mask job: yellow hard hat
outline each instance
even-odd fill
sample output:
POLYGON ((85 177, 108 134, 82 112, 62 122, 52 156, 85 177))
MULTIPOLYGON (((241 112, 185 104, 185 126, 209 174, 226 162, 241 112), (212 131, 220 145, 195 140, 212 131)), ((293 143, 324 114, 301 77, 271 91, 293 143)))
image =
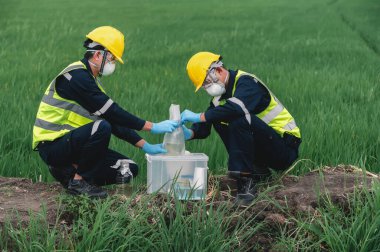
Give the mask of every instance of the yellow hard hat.
POLYGON ((217 61, 222 58, 220 57, 222 56, 209 52, 198 52, 191 57, 187 64, 187 72, 190 79, 193 83, 196 89, 195 92, 197 92, 201 87, 203 83, 206 78, 207 72, 212 63, 217 61))
POLYGON ((122 56, 124 51, 124 35, 118 30, 110 26, 102 26, 96 28, 86 35, 87 38, 92 40, 93 41, 98 43, 103 46, 112 53, 119 62, 123 64, 122 56))

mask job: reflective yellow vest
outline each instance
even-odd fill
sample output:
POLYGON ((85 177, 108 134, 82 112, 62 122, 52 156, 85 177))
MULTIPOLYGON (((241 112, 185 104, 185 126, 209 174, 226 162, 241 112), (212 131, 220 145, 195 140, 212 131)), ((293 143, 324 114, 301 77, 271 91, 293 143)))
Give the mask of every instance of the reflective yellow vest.
MULTIPOLYGON (((254 78, 254 81, 261 84, 266 88, 270 95, 270 102, 267 108, 255 115, 263 121, 269 126, 273 128, 276 132, 282 136, 286 132, 301 139, 300 129, 297 126, 295 121, 291 114, 287 110, 274 95, 264 83, 253 74, 247 73, 239 70, 236 75, 234 85, 233 83, 232 97, 228 99, 230 101, 240 106, 243 111, 245 112, 245 116, 249 124, 251 124, 251 115, 244 105, 242 101, 241 101, 235 97, 233 97, 236 89, 236 85, 240 77, 244 75, 248 75, 254 78)), ((213 104, 216 106, 225 104, 227 100, 219 100, 220 97, 215 97, 213 100, 213 104)))
MULTIPOLYGON (((70 131, 99 119, 99 117, 91 114, 84 108, 74 101, 62 98, 58 94, 55 89, 56 79, 61 75, 65 76, 69 81, 72 77, 69 72, 76 69, 87 69, 85 65, 80 61, 72 63, 68 66, 56 77, 52 81, 45 92, 39 107, 33 129, 33 137, 32 148, 35 149, 40 141, 52 141, 66 134, 70 131)), ((101 91, 105 93, 105 91, 96 78, 94 78, 101 91)))

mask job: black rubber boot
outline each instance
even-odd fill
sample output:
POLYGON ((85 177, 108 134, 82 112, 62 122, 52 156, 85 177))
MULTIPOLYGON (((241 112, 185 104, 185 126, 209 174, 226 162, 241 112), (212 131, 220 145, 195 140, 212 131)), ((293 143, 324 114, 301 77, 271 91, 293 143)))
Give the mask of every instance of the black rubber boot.
POLYGON ((247 177, 241 177, 237 179, 237 185, 238 189, 236 199, 236 203, 237 205, 246 206, 250 205, 256 197, 257 191, 256 185, 254 182, 253 178, 247 177))
POLYGON ((235 204, 239 206, 245 206, 250 205, 255 198, 257 193, 256 182, 257 182, 253 177, 252 173, 247 172, 233 171, 229 171, 228 176, 233 179, 236 180, 237 188, 237 192, 236 197, 235 204))
POLYGON ((254 173, 253 171, 252 177, 254 180, 255 181, 263 181, 272 175, 271 174, 271 173, 268 166, 264 165, 262 165, 254 164, 253 167, 254 173))
POLYGON ((64 188, 67 188, 69 183, 70 179, 74 177, 75 172, 76 174, 76 169, 72 166, 71 165, 60 167, 54 167, 49 165, 48 167, 51 174, 57 181, 59 181, 64 188))
POLYGON ((84 179, 80 180, 71 179, 69 182, 67 190, 68 193, 74 195, 80 195, 84 194, 87 195, 91 198, 104 198, 108 196, 107 192, 105 191, 101 188, 90 184, 85 181, 84 179))

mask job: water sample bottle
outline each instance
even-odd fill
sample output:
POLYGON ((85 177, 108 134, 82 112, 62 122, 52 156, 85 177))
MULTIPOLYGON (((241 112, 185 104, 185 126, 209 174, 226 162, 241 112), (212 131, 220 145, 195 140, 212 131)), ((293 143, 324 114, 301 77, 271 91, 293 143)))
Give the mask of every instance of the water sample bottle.
MULTIPOLYGON (((176 129, 171 133, 166 133, 164 137, 164 148, 168 151, 167 155, 184 155, 185 153, 185 144, 184 135, 182 127, 179 127, 176 129)), ((174 120, 179 122, 179 124, 181 119, 180 114, 180 106, 172 103, 169 109, 170 116, 170 120, 174 120)))
POLYGON ((127 160, 121 160, 119 169, 117 171, 116 182, 117 186, 116 191, 117 194, 124 195, 128 197, 131 196, 132 193, 133 175, 129 167, 129 161, 127 160))

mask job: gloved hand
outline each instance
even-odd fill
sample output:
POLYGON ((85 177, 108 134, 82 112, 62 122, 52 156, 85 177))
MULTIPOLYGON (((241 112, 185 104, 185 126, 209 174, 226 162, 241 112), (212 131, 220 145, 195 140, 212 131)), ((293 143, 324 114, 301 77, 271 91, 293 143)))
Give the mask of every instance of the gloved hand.
POLYGON ((154 154, 167 153, 167 150, 163 148, 163 144, 150 144, 147 142, 146 141, 142 147, 142 149, 145 153, 150 154, 154 154))
POLYGON ((187 140, 191 139, 193 135, 193 131, 189 129, 184 125, 182 125, 182 127, 184 134, 185 140, 187 140))
POLYGON ((151 133, 156 134, 166 133, 170 133, 174 131, 179 125, 180 124, 176 121, 172 120, 167 120, 157 123, 153 123, 151 130, 151 133))
POLYGON ((201 122, 201 113, 195 113, 189 110, 186 110, 181 113, 181 121, 182 123, 189 122, 196 123, 201 122))

